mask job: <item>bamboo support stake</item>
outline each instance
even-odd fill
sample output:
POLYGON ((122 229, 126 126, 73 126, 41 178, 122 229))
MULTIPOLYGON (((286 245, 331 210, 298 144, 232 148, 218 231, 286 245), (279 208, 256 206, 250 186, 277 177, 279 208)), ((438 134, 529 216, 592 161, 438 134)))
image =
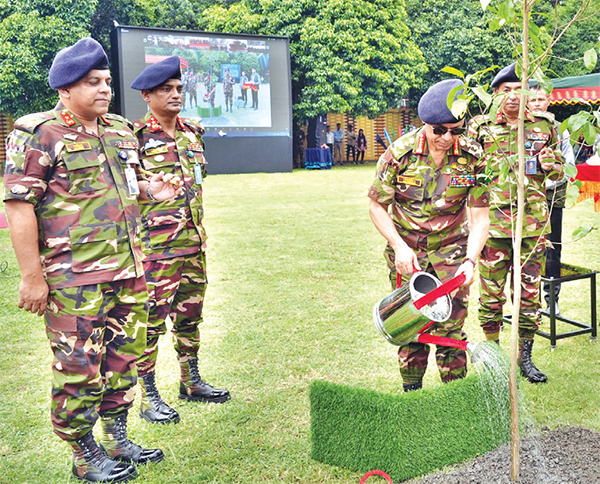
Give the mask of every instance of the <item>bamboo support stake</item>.
MULTIPOLYGON (((522 275, 521 258, 521 247, 523 231, 524 209, 524 188, 525 166, 524 127, 525 110, 527 99, 525 95, 521 93, 518 120, 518 163, 517 186, 517 213, 516 228, 513 243, 513 271, 514 275, 512 279, 513 289, 513 302, 511 332, 509 385, 510 393, 511 419, 511 478, 514 483, 518 480, 520 473, 520 447, 517 375, 519 343, 519 317, 521 301, 521 279, 522 275)), ((523 48, 522 67, 522 89, 527 89, 529 64, 528 53, 528 27, 529 23, 528 12, 528 1, 526 0, 523 7, 523 31, 522 44, 523 48)))

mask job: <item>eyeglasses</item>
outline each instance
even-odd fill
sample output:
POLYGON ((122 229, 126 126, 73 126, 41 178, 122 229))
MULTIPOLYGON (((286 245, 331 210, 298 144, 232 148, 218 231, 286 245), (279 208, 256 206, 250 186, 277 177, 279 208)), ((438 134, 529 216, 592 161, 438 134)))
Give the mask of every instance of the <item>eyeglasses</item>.
POLYGON ((465 128, 463 127, 458 127, 448 128, 444 126, 432 126, 433 133, 440 136, 445 135, 449 130, 452 136, 457 136, 465 133, 465 128))

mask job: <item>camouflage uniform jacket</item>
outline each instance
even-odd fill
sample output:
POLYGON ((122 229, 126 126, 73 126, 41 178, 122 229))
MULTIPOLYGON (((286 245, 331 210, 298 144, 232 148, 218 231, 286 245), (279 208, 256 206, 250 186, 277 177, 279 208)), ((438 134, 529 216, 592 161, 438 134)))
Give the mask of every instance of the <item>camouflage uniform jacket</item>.
MULTIPOLYGON (((491 173, 497 185, 502 167, 508 157, 512 156, 515 164, 518 151, 518 135, 517 126, 509 126, 502 112, 498 111, 495 116, 486 115, 474 117, 469 123, 468 134, 479 142, 487 153, 484 157, 486 161, 490 159, 491 173)), ((511 169, 505 182, 491 189, 490 228, 489 236, 495 238, 508 238, 513 236, 517 212, 517 193, 516 176, 511 169)), ((525 187, 525 203, 524 236, 532 237, 549 233, 548 208, 546 199, 545 180, 546 176, 538 160, 536 174, 527 175, 528 183, 525 187)), ((559 141, 554 125, 554 117, 550 114, 540 113, 532 114, 526 110, 525 133, 525 148, 526 160, 535 157, 544 146, 553 148, 556 160, 562 160, 559 141)))
POLYGON ((233 95, 233 84, 235 84, 235 81, 233 77, 229 74, 228 74, 224 76, 223 81, 223 91, 226 96, 229 95, 229 96, 233 95))
POLYGON ((489 203, 487 188, 477 186, 475 176, 484 170, 485 164, 478 160, 482 152, 481 147, 474 141, 464 137, 458 138, 454 145, 446 154, 443 164, 438 168, 429 153, 424 129, 406 134, 395 141, 379 159, 376 178, 369 191, 368 197, 385 205, 392 205, 392 218, 400 236, 413 250, 423 250, 430 253, 444 247, 460 244, 465 245, 468 234, 466 211, 467 202, 470 207, 487 207, 489 203))
POLYGON ((6 200, 18 200, 34 204, 39 228, 39 247, 43 272, 49 287, 53 289, 86 285, 138 277, 143 274, 140 234, 140 214, 136 195, 129 192, 125 169, 133 172, 134 184, 139 162, 137 149, 138 144, 128 121, 118 116, 107 114, 99 118, 99 135, 89 134, 68 110, 59 105, 52 111, 32 114, 18 119, 7 141, 7 160, 4 180, 6 200))
POLYGON ((147 200, 140 200, 143 232, 142 237, 145 260, 161 260, 196 253, 206 248, 206 234, 202 224, 203 213, 202 198, 202 179, 206 174, 206 162, 203 155, 204 145, 202 138, 204 131, 201 125, 189 119, 177 118, 175 139, 171 138, 162 128, 150 111, 145 117, 134 122, 134 130, 139 140, 141 164, 147 171, 170 173, 180 177, 184 182, 183 192, 174 199, 158 202, 147 200))

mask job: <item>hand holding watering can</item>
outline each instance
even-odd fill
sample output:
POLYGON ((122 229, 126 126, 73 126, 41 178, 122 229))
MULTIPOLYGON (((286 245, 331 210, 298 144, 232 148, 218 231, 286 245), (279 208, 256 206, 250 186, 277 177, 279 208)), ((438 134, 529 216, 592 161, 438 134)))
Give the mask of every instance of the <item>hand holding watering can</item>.
MULTIPOLYGON (((476 344, 458 340, 430 335, 425 332, 438 322, 444 322, 450 318, 452 307, 450 294, 466 282, 467 276, 460 269, 458 275, 444 284, 431 274, 421 271, 416 271, 407 284, 399 287, 375 305, 373 313, 376 327, 386 340, 395 345, 403 346, 413 341, 455 347, 472 352, 476 344)), ((398 277, 398 285, 400 285, 401 276, 399 272, 398 277)))
MULTIPOLYGON (((403 243, 403 244, 394 248, 395 264, 398 276, 397 277, 397 287, 400 287, 401 283, 401 276, 403 275, 417 272, 421 270, 416 254, 407 244, 403 243)), ((469 286, 475 281, 474 276, 476 263, 474 259, 467 257, 457 271, 455 275, 456 276, 460 275, 461 273, 465 275, 465 280, 461 285, 469 286)))

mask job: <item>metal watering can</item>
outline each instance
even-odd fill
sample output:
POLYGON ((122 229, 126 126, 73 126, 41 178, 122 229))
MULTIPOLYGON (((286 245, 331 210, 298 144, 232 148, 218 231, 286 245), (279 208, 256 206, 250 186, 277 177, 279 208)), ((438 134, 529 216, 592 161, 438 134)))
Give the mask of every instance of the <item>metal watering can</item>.
POLYGON ((421 271, 414 273, 410 280, 404 285, 400 286, 401 275, 398 275, 398 287, 390 294, 382 299, 375 305, 373 314, 376 327, 385 339, 392 344, 399 346, 403 346, 415 341, 452 347, 461 348, 473 355, 479 343, 471 343, 450 338, 435 336, 424 332, 437 323, 447 321, 451 315, 452 309, 450 293, 463 284, 466 278, 464 274, 460 274, 444 284, 431 274, 421 271))

